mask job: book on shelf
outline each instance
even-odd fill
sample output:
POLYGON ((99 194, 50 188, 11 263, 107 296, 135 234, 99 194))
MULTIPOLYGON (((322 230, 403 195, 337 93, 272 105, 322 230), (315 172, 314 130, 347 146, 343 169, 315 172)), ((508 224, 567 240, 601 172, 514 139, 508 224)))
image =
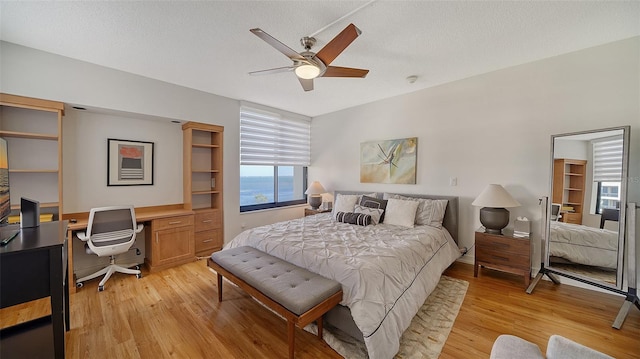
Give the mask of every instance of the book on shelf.
MULTIPOLYGON (((43 214, 40 214, 40 222, 49 222, 53 221, 53 213, 47 213, 43 214)), ((8 224, 19 224, 20 222, 20 215, 12 215, 8 217, 8 224)))

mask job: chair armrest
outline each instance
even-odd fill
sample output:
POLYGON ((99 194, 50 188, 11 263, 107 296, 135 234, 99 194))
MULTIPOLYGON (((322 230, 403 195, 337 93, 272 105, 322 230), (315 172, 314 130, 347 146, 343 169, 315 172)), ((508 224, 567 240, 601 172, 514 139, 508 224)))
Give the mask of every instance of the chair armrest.
POLYGON ((548 359, 613 359, 612 357, 580 344, 558 335, 552 335, 549 340, 546 354, 548 359))
POLYGON ((140 233, 143 229, 144 228, 144 224, 140 223, 141 224, 137 224, 137 227, 135 231, 136 233, 140 233))
POLYGON ((77 237, 84 242, 85 242, 89 239, 86 235, 86 232, 76 232, 77 237))
POLYGON ((538 346, 521 338, 511 335, 500 335, 493 344, 492 350, 490 355, 490 359, 511 359, 515 358, 524 359, 545 359, 538 346))

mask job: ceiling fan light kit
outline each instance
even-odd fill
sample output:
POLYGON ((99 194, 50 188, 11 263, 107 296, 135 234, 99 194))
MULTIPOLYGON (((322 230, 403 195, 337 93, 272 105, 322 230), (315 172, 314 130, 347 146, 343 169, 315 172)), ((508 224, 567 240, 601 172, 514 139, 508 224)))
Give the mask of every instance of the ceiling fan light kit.
POLYGON ((279 41, 259 28, 249 30, 257 36, 293 61, 293 65, 286 67, 250 72, 249 75, 258 75, 285 72, 293 70, 305 91, 309 91, 313 90, 313 79, 319 77, 340 77, 363 78, 368 74, 369 70, 353 68, 330 66, 330 63, 348 46, 362 33, 355 25, 351 24, 335 37, 317 53, 311 51, 312 46, 316 43, 316 39, 312 37, 303 37, 300 41, 306 51, 299 53, 279 41))
POLYGON ((318 67, 308 64, 304 64, 295 68, 294 72, 299 78, 306 79, 313 79, 319 76, 320 74, 320 70, 318 67))

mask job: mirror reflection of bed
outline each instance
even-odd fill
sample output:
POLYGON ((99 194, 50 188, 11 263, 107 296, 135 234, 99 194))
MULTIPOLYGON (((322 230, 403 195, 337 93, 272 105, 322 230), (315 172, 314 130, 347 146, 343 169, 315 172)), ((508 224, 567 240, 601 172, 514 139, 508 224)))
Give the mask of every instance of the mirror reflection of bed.
POLYGON ((549 205, 547 254, 545 266, 585 280, 620 289, 622 285, 622 272, 620 248, 624 248, 624 231, 620 232, 620 217, 625 214, 619 210, 625 206, 626 187, 622 180, 626 166, 625 139, 629 140, 624 127, 598 131, 552 136, 552 145, 551 204, 549 205))
POLYGON ((618 232, 603 228, 594 228, 589 226, 553 221, 550 225, 549 252, 549 263, 555 268, 615 285, 616 281, 618 232))

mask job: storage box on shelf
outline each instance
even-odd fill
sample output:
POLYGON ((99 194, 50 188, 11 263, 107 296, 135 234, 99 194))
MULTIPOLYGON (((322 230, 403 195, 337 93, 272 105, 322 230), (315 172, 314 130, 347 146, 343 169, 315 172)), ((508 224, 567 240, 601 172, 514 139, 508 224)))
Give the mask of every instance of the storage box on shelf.
POLYGON ((195 253, 199 256, 208 256, 213 252, 221 249, 223 244, 223 135, 224 127, 220 126, 193 122, 188 122, 182 125, 184 151, 183 149, 184 201, 185 209, 191 209, 195 211, 195 253))

